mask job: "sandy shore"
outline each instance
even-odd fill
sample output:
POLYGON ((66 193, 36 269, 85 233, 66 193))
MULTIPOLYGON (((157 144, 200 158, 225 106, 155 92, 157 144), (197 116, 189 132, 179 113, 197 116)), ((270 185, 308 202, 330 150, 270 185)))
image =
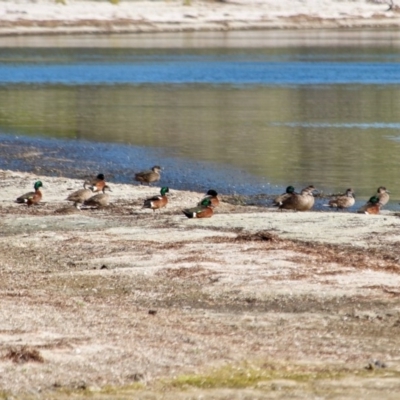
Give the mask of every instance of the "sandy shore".
POLYGON ((41 0, 37 1, 0 1, 0 35, 64 34, 83 33, 131 33, 154 32, 207 31, 246 30, 263 29, 380 28, 398 28, 400 24, 400 14, 398 8, 389 11, 386 3, 361 0, 344 1, 298 0, 277 1, 273 0, 235 0, 222 2, 187 0, 189 1, 121 1, 118 5, 113 5, 106 1, 70 1, 60 2, 41 0))
POLYGON ((38 176, 4 170, 0 174, 0 286, 0 387, 7 398, 62 398, 70 396, 98 398, 187 399, 304 398, 334 396, 341 398, 395 398, 399 392, 400 358, 398 352, 400 262, 399 235, 400 219, 394 213, 372 216, 343 212, 279 212, 271 208, 236 206, 234 197, 225 197, 210 220, 188 220, 181 212, 182 208, 196 203, 203 194, 171 190, 168 208, 159 213, 141 209, 143 199, 160 189, 111 183, 111 206, 101 210, 74 210, 64 200, 68 194, 82 186, 82 181, 38 176), (45 184, 43 205, 30 208, 12 202, 17 196, 30 190, 36 178, 45 184))

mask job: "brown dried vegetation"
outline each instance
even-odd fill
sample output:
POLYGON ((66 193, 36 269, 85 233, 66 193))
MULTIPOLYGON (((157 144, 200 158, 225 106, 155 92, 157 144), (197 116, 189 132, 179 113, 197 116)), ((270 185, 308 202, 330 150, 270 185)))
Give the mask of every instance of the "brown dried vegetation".
POLYGON ((24 345, 17 347, 13 347, 8 350, 3 358, 10 360, 15 363, 20 364, 30 362, 36 362, 43 363, 44 359, 38 350, 29 346, 24 345))

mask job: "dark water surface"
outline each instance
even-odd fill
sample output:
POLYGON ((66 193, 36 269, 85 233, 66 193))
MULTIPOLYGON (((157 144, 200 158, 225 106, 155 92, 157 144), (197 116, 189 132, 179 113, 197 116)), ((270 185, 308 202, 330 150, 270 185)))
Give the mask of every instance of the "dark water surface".
POLYGON ((252 32, 28 38, 0 38, 0 168, 20 169, 75 176, 91 170, 109 173, 118 181, 129 182, 134 171, 160 163, 166 167, 164 182, 172 187, 201 190, 213 186, 222 192, 250 194, 281 191, 287 185, 305 186, 311 183, 325 192, 338 192, 352 186, 360 198, 367 198, 382 184, 391 190, 393 199, 399 199, 398 170, 400 155, 400 34, 396 32, 357 32, 313 31, 279 32, 252 32))

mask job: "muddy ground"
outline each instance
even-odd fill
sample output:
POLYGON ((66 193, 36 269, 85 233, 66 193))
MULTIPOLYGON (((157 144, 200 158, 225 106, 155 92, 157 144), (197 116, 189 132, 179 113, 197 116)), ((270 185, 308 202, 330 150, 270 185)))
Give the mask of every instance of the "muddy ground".
POLYGON ((0 377, 1 399, 61 399, 66 397, 101 399, 198 399, 332 398, 397 399, 400 392, 400 273, 400 218, 394 213, 372 216, 336 211, 298 213, 277 211, 273 208, 242 206, 237 198, 222 196, 222 203, 210 220, 188 220, 181 212, 182 208, 196 204, 203 194, 171 190, 168 207, 160 213, 141 209, 143 199, 158 192, 159 188, 109 183, 112 188, 110 207, 99 210, 75 210, 64 200, 71 191, 81 187, 82 181, 60 178, 39 177, 24 173, 4 171, 0 173, 0 377), (17 196, 29 191, 37 177, 45 184, 43 204, 30 208, 12 202, 17 196))

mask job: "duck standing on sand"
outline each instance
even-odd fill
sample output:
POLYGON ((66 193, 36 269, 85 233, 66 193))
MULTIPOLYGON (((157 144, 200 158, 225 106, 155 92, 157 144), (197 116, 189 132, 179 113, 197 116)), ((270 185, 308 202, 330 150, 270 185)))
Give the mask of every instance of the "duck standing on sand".
POLYGON ((93 208, 100 208, 108 206, 109 202, 109 196, 106 192, 106 190, 111 191, 112 191, 110 187, 107 185, 105 185, 102 190, 102 193, 97 194, 91 197, 83 202, 83 205, 92 207, 93 208))
POLYGON ((296 193, 295 192, 291 193, 289 197, 285 199, 279 207, 279 209, 289 209, 299 211, 306 211, 310 210, 313 206, 315 201, 313 193, 316 189, 312 184, 302 190, 300 194, 296 193))
POLYGON ((93 196, 93 194, 92 185, 91 188, 86 188, 86 181, 84 184, 84 188, 76 191, 72 193, 68 196, 66 200, 69 201, 74 202, 74 206, 78 209, 81 209, 81 205, 87 200, 91 197, 93 196))
POLYGON ((185 209, 181 211, 189 218, 208 218, 212 217, 213 213, 212 205, 211 204, 211 200, 208 198, 206 198, 201 201, 200 205, 197 206, 189 209, 185 209))
POLYGON ((159 181, 161 177, 160 173, 162 169, 160 166, 153 166, 151 170, 147 170, 140 172, 136 173, 134 179, 139 182, 140 182, 140 184, 146 183, 150 186, 151 183, 159 181))
POLYGON ((37 181, 36 183, 35 181, 34 187, 35 191, 26 193, 23 195, 17 198, 16 201, 18 203, 27 203, 28 207, 32 205, 37 205, 42 199, 42 194, 39 188, 44 186, 41 181, 37 181))
POLYGON ((153 209, 154 213, 156 209, 160 209, 159 210, 167 205, 168 201, 168 199, 166 195, 169 191, 169 187, 162 187, 160 191, 160 195, 154 196, 145 200, 142 208, 148 208, 153 209))
POLYGON ((381 204, 378 196, 372 196, 366 204, 357 211, 358 213, 373 214, 379 214, 380 212, 381 204))
POLYGON ((347 189, 345 195, 341 196, 339 196, 329 201, 328 206, 332 208, 336 208, 337 210, 352 207, 355 203, 355 198, 353 190, 351 188, 347 189))
POLYGON ((211 206, 215 208, 215 207, 219 206, 220 202, 218 197, 218 193, 215 190, 211 189, 207 191, 206 196, 197 204, 200 205, 205 199, 209 199, 211 203, 211 206))

